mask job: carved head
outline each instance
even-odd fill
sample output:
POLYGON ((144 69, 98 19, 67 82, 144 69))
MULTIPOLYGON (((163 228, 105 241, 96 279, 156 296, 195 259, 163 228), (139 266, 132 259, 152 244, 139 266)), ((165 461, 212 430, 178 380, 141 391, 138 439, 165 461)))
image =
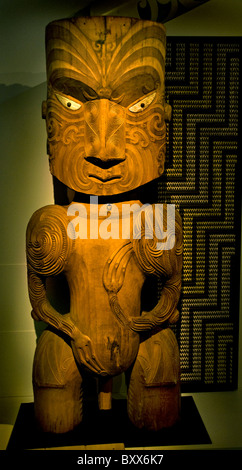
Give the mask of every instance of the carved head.
POLYGON ((110 17, 82 17, 51 22, 46 28, 46 45, 48 96, 47 102, 43 102, 43 117, 47 119, 48 149, 51 173, 64 184, 75 191, 98 195, 111 195, 129 191, 157 178, 163 173, 164 167, 166 134, 165 117, 164 84, 165 49, 166 38, 164 26, 154 22, 128 18, 110 17))

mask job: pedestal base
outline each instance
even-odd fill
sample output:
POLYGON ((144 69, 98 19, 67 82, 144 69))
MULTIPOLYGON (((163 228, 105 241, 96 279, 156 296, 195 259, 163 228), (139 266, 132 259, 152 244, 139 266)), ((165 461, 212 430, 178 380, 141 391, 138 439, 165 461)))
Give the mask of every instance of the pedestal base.
POLYGON ((149 431, 145 431, 135 428, 129 420, 126 409, 126 400, 113 400, 113 405, 112 410, 99 411, 96 403, 90 402, 85 403, 85 410, 83 422, 73 431, 63 434, 54 434, 44 433, 38 430, 34 416, 34 407, 33 403, 21 404, 19 412, 8 445, 7 450, 11 450, 65 448, 73 449, 77 446, 84 449, 86 447, 96 449, 100 446, 111 449, 121 449, 133 447, 137 448, 180 445, 188 445, 209 444, 211 441, 197 409, 192 397, 181 397, 181 418, 179 422, 171 428, 155 432, 149 431))

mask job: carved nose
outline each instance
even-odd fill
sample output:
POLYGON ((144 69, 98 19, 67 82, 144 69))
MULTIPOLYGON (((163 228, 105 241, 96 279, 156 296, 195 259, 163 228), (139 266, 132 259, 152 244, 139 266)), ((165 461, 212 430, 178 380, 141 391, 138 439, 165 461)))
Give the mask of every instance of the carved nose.
POLYGON ((86 103, 84 111, 85 127, 84 139, 86 160, 99 167, 100 168, 107 169, 116 165, 125 159, 125 112, 121 106, 106 99, 102 99, 86 103))
POLYGON ((124 159, 123 158, 113 159, 112 158, 110 159, 104 160, 100 158, 96 157, 88 156, 90 157, 85 157, 86 161, 87 161, 98 167, 102 169, 109 169, 124 161, 124 159))

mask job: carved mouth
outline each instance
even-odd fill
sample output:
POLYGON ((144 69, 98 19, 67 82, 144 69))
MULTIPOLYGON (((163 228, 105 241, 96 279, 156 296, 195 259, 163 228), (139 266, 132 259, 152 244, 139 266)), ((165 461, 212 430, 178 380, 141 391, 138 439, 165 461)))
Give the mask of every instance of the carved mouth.
POLYGON ((123 159, 113 159, 103 160, 99 158, 95 157, 87 156, 89 157, 85 157, 85 160, 101 169, 106 170, 111 168, 123 162, 125 160, 123 159))
POLYGON ((121 176, 111 176, 107 178, 102 178, 99 176, 95 176, 97 175, 90 174, 89 177, 90 178, 97 180, 103 183, 107 183, 112 181, 121 179, 121 176))

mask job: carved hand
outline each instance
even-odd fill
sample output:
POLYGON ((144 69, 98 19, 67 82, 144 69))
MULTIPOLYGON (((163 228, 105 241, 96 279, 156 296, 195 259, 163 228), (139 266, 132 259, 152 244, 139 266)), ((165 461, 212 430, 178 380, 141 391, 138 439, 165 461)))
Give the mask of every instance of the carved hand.
POLYGON ((101 375, 107 375, 107 374, 101 363, 98 360, 95 354, 92 342, 90 338, 82 333, 76 326, 72 333, 72 341, 71 341, 73 352, 78 364, 86 366, 90 370, 101 375))
POLYGON ((143 311, 140 317, 132 317, 132 324, 131 329, 136 332, 142 332, 157 328, 161 329, 162 328, 167 328, 171 324, 176 323, 179 317, 179 311, 175 308, 172 314, 171 312, 169 315, 165 315, 160 312, 160 316, 156 308, 152 309, 154 310, 148 311, 143 311))
POLYGON ((167 280, 162 290, 160 299, 157 304, 152 310, 147 312, 143 311, 140 317, 132 317, 132 330, 138 332, 146 331, 159 328, 165 328, 169 326, 169 324, 175 323, 179 317, 179 313, 177 309, 177 306, 180 295, 181 285, 181 273, 179 272, 174 274, 171 278, 167 280))

